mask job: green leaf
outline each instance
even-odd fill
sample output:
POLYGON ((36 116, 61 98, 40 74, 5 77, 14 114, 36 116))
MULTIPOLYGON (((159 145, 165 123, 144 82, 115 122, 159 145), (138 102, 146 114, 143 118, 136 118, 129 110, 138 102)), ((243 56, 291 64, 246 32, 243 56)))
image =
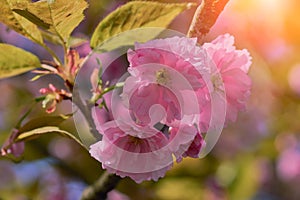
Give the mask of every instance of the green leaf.
POLYGON ((33 23, 44 29, 48 29, 50 28, 50 24, 47 23, 42 20, 27 10, 25 9, 26 10, 18 9, 13 9, 13 12, 15 12, 20 15, 27 19, 33 23))
POLYGON ((154 27, 145 27, 143 28, 139 28, 131 30, 126 31, 118 34, 106 40, 102 43, 97 46, 94 50, 98 52, 98 53, 107 52, 117 49, 121 47, 127 47, 125 48, 132 46, 135 42, 144 43, 155 38, 159 35, 165 31, 165 29, 164 28, 154 27))
POLYGON ((41 30, 41 33, 44 39, 47 41, 57 45, 61 45, 62 43, 62 42, 58 36, 57 35, 44 30, 41 30))
MULTIPOLYGON (((66 131, 61 129, 58 127, 61 123, 70 118, 74 114, 67 114, 69 115, 49 116, 38 117, 30 120, 21 127, 16 127, 18 128, 13 129, 8 139, 4 143, 0 150, 0 155, 5 156, 12 154, 16 157, 19 157, 22 152, 23 154, 24 146, 24 142, 32 139, 36 138, 45 134, 59 134, 63 136, 71 138, 84 147, 84 146, 78 137, 66 131)), ((27 115, 26 113, 24 117, 27 115)))
MULTIPOLYGON (((58 36, 54 34, 47 31, 41 30, 41 31, 43 38, 49 42, 50 42, 57 45, 61 45, 62 43, 62 42, 58 36)), ((76 37, 70 36, 72 37, 69 37, 68 43, 70 47, 76 47, 81 45, 85 43, 86 42, 88 42, 88 39, 76 37)))
POLYGON ((41 66, 41 64, 38 58, 34 55, 24 50, 11 45, 0 43, 0 78, 4 78, 14 76, 31 70, 35 68, 37 68, 41 66))
POLYGON ((15 142, 27 141, 46 134, 58 134, 62 136, 67 137, 74 140, 75 141, 83 147, 86 148, 80 140, 75 136, 73 134, 59 128, 60 127, 52 126, 44 126, 46 127, 42 127, 38 128, 28 131, 20 133, 15 140, 15 142))
POLYGON ((87 8, 87 4, 85 0, 74 0, 70 1, 60 0, 56 0, 52 1, 40 1, 33 3, 29 3, 25 5, 21 5, 16 4, 13 9, 16 12, 33 23, 57 35, 63 43, 67 43, 70 36, 72 32, 79 24, 84 18, 83 11, 87 8))
POLYGON ((113 12, 109 14, 106 18, 99 23, 91 38, 91 47, 95 48, 106 40, 122 32, 133 29, 137 28, 152 27, 167 27, 176 16, 185 10, 196 4, 190 3, 165 3, 142 1, 132 1, 120 7, 113 12))
POLYGON ((35 42, 39 44, 43 44, 43 39, 41 34, 37 26, 36 25, 13 11, 13 7, 17 4, 20 6, 26 5, 28 4, 28 0, 1 0, 0 3, 0 22, 4 23, 5 24, 10 28, 30 39, 35 42))
POLYGON ((30 130, 46 126, 57 126, 61 124, 63 122, 68 119, 73 115, 71 114, 67 115, 51 116, 36 117, 38 118, 36 118, 32 119, 25 124, 20 128, 19 127, 19 132, 23 132, 30 131, 30 130))
POLYGON ((68 42, 70 47, 74 48, 84 44, 84 43, 88 42, 88 39, 76 37, 71 37, 69 38, 69 42, 68 42))

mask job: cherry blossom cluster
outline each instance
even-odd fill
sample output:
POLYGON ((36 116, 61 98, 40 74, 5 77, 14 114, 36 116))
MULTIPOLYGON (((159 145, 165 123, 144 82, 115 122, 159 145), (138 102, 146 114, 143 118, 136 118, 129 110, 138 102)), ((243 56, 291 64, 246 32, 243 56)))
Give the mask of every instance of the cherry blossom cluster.
POLYGON ((234 38, 228 34, 220 36, 213 41, 199 46, 196 38, 176 37, 161 39, 157 39, 144 43, 136 43, 134 49, 128 49, 127 56, 130 65, 128 69, 129 75, 125 80, 122 90, 109 96, 109 108, 113 119, 103 123, 99 123, 99 115, 104 113, 94 112, 94 120, 102 139, 96 143, 90 146, 90 152, 93 157, 102 163, 103 168, 122 177, 128 176, 139 183, 145 180, 157 180, 165 174, 172 166, 174 162, 179 162, 185 157, 197 158, 206 144, 205 138, 210 128, 218 123, 226 124, 236 120, 238 112, 245 109, 246 102, 250 94, 251 80, 247 74, 251 63, 251 58, 247 50, 237 50, 234 45, 234 38), (213 120, 219 116, 224 116, 224 120, 213 120), (225 105, 226 110, 218 109, 225 105))

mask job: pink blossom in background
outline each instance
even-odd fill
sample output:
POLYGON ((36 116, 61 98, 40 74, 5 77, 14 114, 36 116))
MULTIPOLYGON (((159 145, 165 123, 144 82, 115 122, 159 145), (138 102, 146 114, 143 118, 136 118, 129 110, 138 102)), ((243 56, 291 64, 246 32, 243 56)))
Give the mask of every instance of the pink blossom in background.
POLYGON ((290 72, 289 70, 288 79, 289 85, 293 92, 294 92, 299 95, 300 95, 300 78, 299 80, 300 72, 300 65, 299 63, 297 64, 291 68, 290 72))
MULTIPOLYGON (((128 69, 129 77, 125 80, 123 89, 120 95, 121 99, 110 104, 111 110, 123 108, 112 114, 114 119, 106 123, 102 119, 99 112, 95 112, 94 121, 101 120, 101 124, 96 122, 98 131, 103 135, 102 140, 92 145, 90 151, 91 155, 102 163, 103 168, 122 177, 128 176, 139 183, 145 180, 157 180, 165 175, 166 171, 170 169, 174 162, 173 156, 178 163, 185 157, 197 158, 206 144, 203 136, 211 126, 216 126, 211 121, 212 116, 217 116, 221 113, 212 113, 212 106, 216 106, 215 112, 221 111, 221 106, 225 105, 227 109, 225 122, 235 121, 239 110, 244 110, 247 99, 250 95, 251 81, 247 74, 251 63, 251 58, 247 50, 237 50, 234 45, 234 38, 228 34, 217 37, 212 43, 206 43, 202 46, 197 46, 195 38, 177 37, 153 40, 142 44, 136 43, 134 50, 129 50, 127 56, 130 65, 128 69)), ((222 119, 218 121, 215 123, 221 123, 222 119)))
POLYGON ((285 181, 295 180, 300 177, 300 151, 297 147, 290 147, 284 150, 281 154, 279 159, 277 163, 277 172, 280 178, 285 181))
POLYGON ((114 190, 110 191, 107 195, 107 200, 130 200, 130 198, 126 195, 116 190, 114 190))

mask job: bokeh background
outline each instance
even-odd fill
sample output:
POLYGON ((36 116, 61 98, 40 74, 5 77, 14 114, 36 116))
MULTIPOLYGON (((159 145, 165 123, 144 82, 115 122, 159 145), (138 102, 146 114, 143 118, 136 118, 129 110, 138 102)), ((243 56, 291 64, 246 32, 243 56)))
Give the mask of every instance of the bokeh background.
MULTIPOLYGON (((252 95, 248 103, 247 111, 240 114, 237 122, 226 127, 213 151, 203 159, 186 159, 167 173, 166 177, 156 183, 147 181, 139 185, 128 178, 123 179, 116 189, 109 194, 109 200, 141 199, 150 200, 267 200, 296 200, 300 199, 300 63, 300 0, 231 0, 211 31, 206 37, 206 41, 210 41, 220 34, 229 33, 235 36, 238 48, 246 48, 250 51, 253 58, 253 64, 250 73, 253 83, 252 95)), ((102 172, 100 164, 91 158, 85 150, 69 139, 53 136, 45 136, 27 143, 23 162, 15 163, 5 158, 0 158, 0 200, 25 200, 29 199, 48 200, 75 200, 80 198, 80 194, 86 186, 94 182, 102 172)), ((38 94, 38 89, 50 83, 63 84, 59 78, 52 77, 44 78, 37 82, 29 82, 33 74, 28 73, 12 78, 0 80, 0 143, 2 144, 20 117, 38 94)), ((99 21, 107 14, 126 1, 106 0, 90 0, 90 6, 86 13, 86 20, 75 30, 74 35, 88 39, 99 21)), ((0 41, 16 45, 36 54, 42 59, 49 59, 49 55, 36 45, 0 24, 0 41)), ((170 28, 186 33, 193 14, 193 10, 185 12, 175 19, 170 28)), ((57 111, 66 113, 71 111, 71 105, 64 102, 57 111)), ((70 131, 76 132, 73 122, 69 121, 63 126, 70 131)), ((46 115, 39 105, 32 115, 46 115)), ((84 53, 88 51, 88 47, 83 45, 80 49, 84 53)), ((62 50, 57 47, 53 46, 58 53, 62 50)), ((174 0, 168 2, 179 2, 174 0)))

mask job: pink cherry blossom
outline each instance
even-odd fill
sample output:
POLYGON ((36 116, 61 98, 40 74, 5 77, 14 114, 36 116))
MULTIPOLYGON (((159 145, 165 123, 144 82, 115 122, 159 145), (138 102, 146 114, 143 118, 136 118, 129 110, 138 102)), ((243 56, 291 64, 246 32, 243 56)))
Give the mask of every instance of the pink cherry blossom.
MULTIPOLYGON (((142 112, 145 117, 149 112, 152 105, 159 104, 165 108, 167 119, 165 123, 169 125, 175 119, 180 121, 185 114, 200 114, 200 109, 198 105, 202 105, 208 99, 202 98, 196 98, 196 90, 205 86, 205 82, 202 75, 209 76, 209 64, 205 58, 207 58, 206 52, 200 47, 196 45, 196 40, 191 38, 184 38, 174 37, 172 38, 160 39, 141 44, 136 43, 135 50, 128 50, 128 59, 130 63, 130 67, 128 70, 131 75, 125 82, 123 96, 128 96, 129 108, 133 113, 134 117, 140 118, 142 112), (143 107, 139 105, 148 105, 143 107), (173 116, 169 115, 173 112, 173 116)), ((146 122, 149 123, 149 116, 146 122)))
POLYGON ((205 143, 201 135, 196 128, 196 127, 183 124, 179 127, 173 128, 171 128, 170 133, 169 143, 169 147, 174 154, 178 163, 179 162, 181 161, 183 157, 187 157, 198 158, 199 156, 200 151, 204 144, 205 143))
POLYGON ((132 112, 137 121, 138 124, 145 125, 150 124, 151 120, 149 113, 151 106, 158 104, 164 108, 166 112, 166 121, 171 122, 176 119, 179 120, 181 116, 180 113, 181 112, 179 103, 174 94, 168 88, 155 84, 151 83, 146 85, 143 85, 136 90, 131 96, 129 103, 130 107, 129 108, 132 112))
MULTIPOLYGON (((153 63, 165 65, 177 71, 184 76, 195 89, 203 86, 203 82, 201 80, 202 75, 206 73, 210 70, 206 60, 207 55, 205 51, 200 47, 195 45, 197 40, 194 38, 175 37, 171 38, 153 40, 143 44, 135 43, 135 50, 128 50, 128 59, 131 68, 137 67, 146 64, 153 63)), ((131 70, 129 67, 129 71, 131 70)))
POLYGON ((183 157, 187 157, 198 158, 202 147, 205 145, 205 142, 202 136, 198 131, 195 137, 187 150, 187 152, 186 150, 182 156, 183 157))
MULTIPOLYGON (((128 60, 130 64, 128 71, 130 75, 125 81, 123 89, 118 104, 111 102, 112 111, 118 107, 118 112, 113 112, 113 120, 104 124, 98 123, 96 128, 103 136, 102 140, 92 145, 90 151, 91 155, 102 163, 103 168, 122 177, 128 176, 139 183, 145 180, 157 180, 165 175, 166 171, 172 166, 174 156, 179 163, 184 157, 197 158, 206 144, 203 134, 209 134, 209 127, 217 125, 212 123, 222 123, 235 120, 239 111, 245 109, 246 100, 250 94, 251 81, 247 74, 251 63, 251 58, 247 50, 235 50, 233 37, 227 34, 219 37, 211 43, 205 43, 202 47, 196 45, 196 38, 177 37, 153 40, 142 44, 136 43, 134 50, 128 50, 128 60), (221 110, 222 106, 227 108, 226 120, 219 120, 218 116, 225 118, 225 109, 221 110)), ((97 122, 97 112, 94 117, 97 122)))
POLYGON ((234 37, 227 34, 220 36, 210 43, 206 43, 202 46, 207 51, 217 68, 217 71, 212 74, 212 79, 215 89, 217 89, 222 85, 224 85, 226 94, 227 105, 226 120, 229 121, 236 121, 238 111, 245 109, 246 102, 250 94, 251 84, 251 80, 247 74, 249 70, 251 63, 251 58, 248 51, 244 49, 242 50, 236 50, 234 43, 234 37), (220 73, 222 80, 215 78, 214 73, 220 73))
POLYGON ((102 99, 98 100, 99 105, 102 101, 106 101, 105 102, 107 109, 103 108, 96 107, 92 108, 91 114, 92 114, 94 122, 97 126, 98 127, 102 126, 105 123, 114 119, 113 116, 111 108, 111 93, 106 93, 108 94, 103 95, 102 99))
MULTIPOLYGON (((212 78, 212 71, 216 68, 214 63, 210 58, 207 51, 201 47, 196 45, 196 38, 172 37, 174 38, 170 38, 153 40, 143 44, 135 43, 135 50, 128 50, 128 59, 130 63, 130 67, 128 70, 131 75, 126 81, 129 84, 125 84, 126 89, 123 93, 128 93, 137 90, 145 84, 156 83, 156 86, 163 85, 168 87, 176 96, 176 98, 185 97, 179 101, 181 107, 176 110, 190 110, 190 112, 181 113, 181 115, 187 114, 192 112, 197 115, 201 114, 198 124, 203 132, 207 131, 211 120, 210 105, 209 82, 212 78), (159 74, 162 70, 158 69, 153 71, 142 68, 145 64, 151 65, 151 63, 167 66, 167 68, 161 79, 159 74), (170 74, 173 69, 184 78, 186 82, 177 80, 181 78, 175 73, 170 74), (136 85, 128 89, 127 85, 133 85, 136 85), (132 76, 136 78, 133 82, 132 76), (191 94, 195 96, 193 99, 191 94), (185 95, 189 92, 189 95, 185 95)), ((135 105, 141 105, 146 101, 150 104, 149 93, 148 97, 137 99, 129 106, 133 112, 141 108, 135 105), (134 111, 133 107, 137 108, 134 111)), ((152 101, 152 105, 159 103, 156 101, 152 101)), ((156 94, 153 89, 151 94, 156 94)))
POLYGON ((158 178, 163 177, 168 169, 172 166, 172 154, 165 146, 167 145, 168 141, 164 134, 150 127, 141 127, 137 125, 114 121, 112 121, 103 125, 103 136, 102 140, 90 146, 90 152, 93 157, 102 163, 102 167, 112 173, 114 173, 122 177, 128 176, 139 183, 145 180, 158 180, 158 178))

